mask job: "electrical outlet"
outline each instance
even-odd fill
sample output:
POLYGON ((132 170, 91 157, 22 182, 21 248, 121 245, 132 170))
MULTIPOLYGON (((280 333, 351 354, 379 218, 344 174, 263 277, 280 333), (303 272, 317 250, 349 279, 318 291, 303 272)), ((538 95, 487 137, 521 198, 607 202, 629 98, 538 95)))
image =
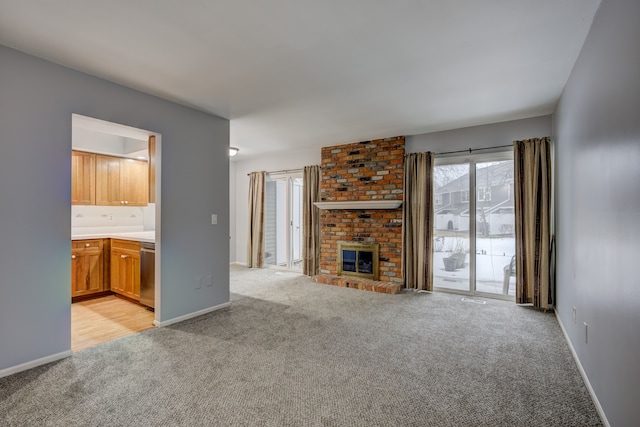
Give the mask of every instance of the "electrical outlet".
POLYGON ((583 322, 585 329, 585 343, 588 343, 588 324, 585 322, 583 322))
POLYGON ((108 220, 109 222, 113 222, 114 220, 114 216, 113 214, 109 214, 108 216, 108 220))
POLYGON ((574 325, 576 322, 576 308, 574 305, 572 308, 572 314, 574 325))
POLYGON ((196 277, 195 280, 195 289, 201 289, 202 287, 202 279, 200 277, 196 277))
POLYGON ((206 286, 208 287, 212 287, 213 285, 213 279, 212 275, 208 275, 207 278, 207 282, 206 286))

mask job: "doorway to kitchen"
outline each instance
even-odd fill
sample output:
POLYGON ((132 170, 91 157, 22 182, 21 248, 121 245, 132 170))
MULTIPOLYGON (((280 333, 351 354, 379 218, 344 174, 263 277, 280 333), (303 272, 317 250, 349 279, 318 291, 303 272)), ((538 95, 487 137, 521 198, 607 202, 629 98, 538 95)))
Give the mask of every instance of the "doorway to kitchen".
POLYGON ((283 173, 267 173, 266 187, 265 242, 265 265, 279 267, 298 271, 302 271, 302 244, 303 238, 302 217, 303 178, 301 172, 287 172, 283 173))
POLYGON ((72 350, 77 351, 153 327, 160 317, 160 224, 155 222, 160 213, 160 182, 161 134, 80 115, 72 114, 71 189, 72 201, 71 210, 72 242, 71 265, 71 323, 72 350))
POLYGON ((489 296, 496 298, 513 299, 515 292, 515 253, 514 178, 513 153, 509 151, 500 153, 471 155, 456 157, 436 158, 434 172, 434 268, 433 273, 434 287, 441 290, 489 296))

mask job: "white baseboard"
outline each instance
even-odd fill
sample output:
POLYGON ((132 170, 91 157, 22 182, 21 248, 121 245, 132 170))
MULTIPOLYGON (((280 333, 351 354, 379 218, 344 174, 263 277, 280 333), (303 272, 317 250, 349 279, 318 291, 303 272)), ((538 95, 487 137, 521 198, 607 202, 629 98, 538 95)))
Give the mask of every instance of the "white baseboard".
POLYGON ((232 303, 227 302, 222 304, 205 309, 185 315, 164 321, 160 321, 156 320, 153 322, 156 327, 164 327, 206 314, 215 311, 228 307, 232 303))
POLYGON ((70 350, 67 351, 48 356, 28 362, 8 368, 0 370, 0 378, 15 374, 33 368, 53 362, 63 359, 72 355, 74 353, 70 350))
POLYGON ((248 264, 245 262, 240 262, 237 261, 229 263, 232 265, 238 265, 245 266, 248 264))
POLYGON ((591 385, 589 379, 573 346, 570 340, 566 330, 558 314, 557 306, 554 311, 555 311, 556 317, 559 324, 566 340, 585 384, 593 401, 597 411, 605 427, 610 427, 610 424, 607 419, 604 411, 598 399, 596 394, 591 385))

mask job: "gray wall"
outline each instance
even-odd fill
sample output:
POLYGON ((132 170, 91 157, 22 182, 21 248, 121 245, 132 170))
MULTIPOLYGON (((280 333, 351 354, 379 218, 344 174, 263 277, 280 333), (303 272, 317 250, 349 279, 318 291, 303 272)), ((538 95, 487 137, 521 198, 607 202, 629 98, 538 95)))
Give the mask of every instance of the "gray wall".
POLYGON ((554 115, 554 137, 556 144, 557 312, 610 424, 614 426, 640 425, 640 367, 640 282, 637 265, 640 260, 640 48, 638 42, 640 38, 640 3, 636 0, 603 0, 554 115), (588 323, 588 343, 585 339, 584 321, 588 323), (574 323, 571 310, 575 305, 577 317, 574 323))
POLYGON ((432 151, 437 153, 453 151, 483 148, 496 146, 511 145, 513 141, 537 137, 551 136, 551 116, 541 116, 533 118, 524 119, 452 130, 407 136, 405 149, 406 153, 432 151))
POLYGON ((229 302, 229 176, 228 161, 229 125, 228 121, 166 101, 0 46, 0 201, 0 366, 0 370, 70 350, 70 255, 71 213, 70 190, 71 114, 75 113, 157 132, 162 135, 161 217, 162 279, 161 322, 229 302), (194 277, 205 277, 213 274, 214 286, 195 290, 194 277), (218 226, 211 226, 211 213, 218 213, 218 226))

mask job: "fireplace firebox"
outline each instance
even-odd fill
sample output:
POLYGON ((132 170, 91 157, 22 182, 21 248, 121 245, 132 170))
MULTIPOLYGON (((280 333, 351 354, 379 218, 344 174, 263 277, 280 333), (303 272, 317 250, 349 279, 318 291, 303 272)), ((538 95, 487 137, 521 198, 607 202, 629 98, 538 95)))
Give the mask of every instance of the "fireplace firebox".
POLYGON ((338 275, 354 276, 378 281, 379 245, 366 243, 338 241, 338 275))

